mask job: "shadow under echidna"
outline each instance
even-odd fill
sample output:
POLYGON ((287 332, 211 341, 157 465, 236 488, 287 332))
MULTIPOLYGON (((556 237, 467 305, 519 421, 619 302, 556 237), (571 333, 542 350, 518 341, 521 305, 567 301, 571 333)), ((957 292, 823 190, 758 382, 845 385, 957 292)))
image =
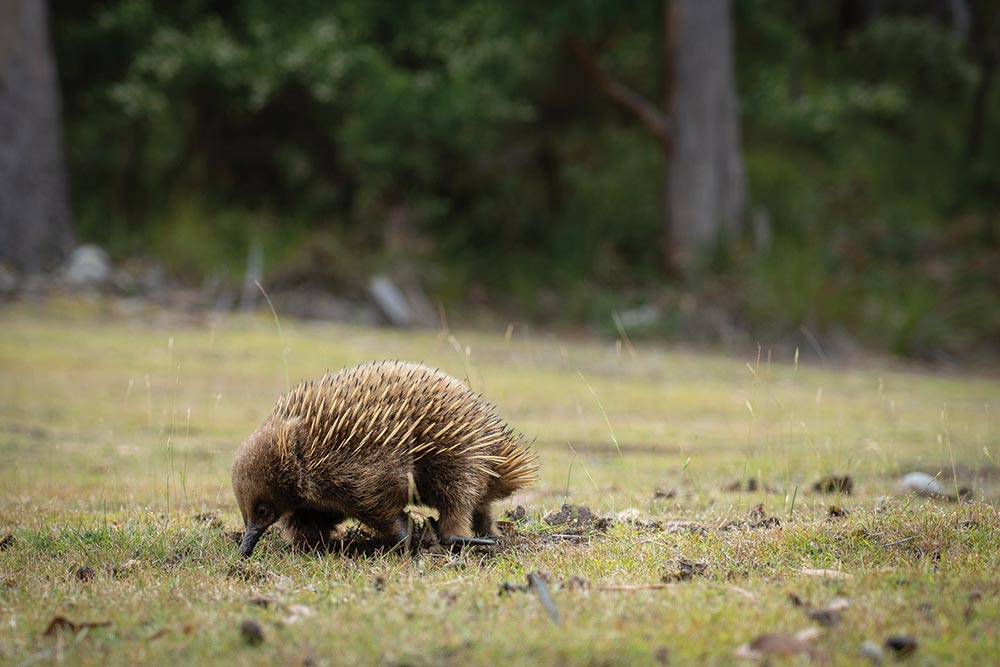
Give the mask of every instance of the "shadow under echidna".
POLYGON ((328 545, 331 531, 347 518, 358 519, 391 543, 405 542, 411 537, 406 507, 414 503, 438 510, 437 537, 444 545, 492 544, 496 535, 490 505, 535 480, 537 464, 523 437, 511 429, 488 404, 462 382, 436 369, 413 363, 386 361, 353 366, 314 382, 304 382, 280 398, 272 414, 237 450, 232 473, 233 487, 245 526, 240 552, 248 557, 265 530, 276 522, 291 545, 310 550, 328 545))

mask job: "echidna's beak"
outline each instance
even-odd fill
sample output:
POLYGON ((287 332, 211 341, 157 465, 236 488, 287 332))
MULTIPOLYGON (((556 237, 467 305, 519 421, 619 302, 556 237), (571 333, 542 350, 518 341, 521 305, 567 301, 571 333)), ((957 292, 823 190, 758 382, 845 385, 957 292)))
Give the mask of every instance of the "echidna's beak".
POLYGON ((240 551, 241 556, 246 557, 250 556, 255 546, 268 526, 261 527, 250 525, 246 527, 242 540, 240 551))

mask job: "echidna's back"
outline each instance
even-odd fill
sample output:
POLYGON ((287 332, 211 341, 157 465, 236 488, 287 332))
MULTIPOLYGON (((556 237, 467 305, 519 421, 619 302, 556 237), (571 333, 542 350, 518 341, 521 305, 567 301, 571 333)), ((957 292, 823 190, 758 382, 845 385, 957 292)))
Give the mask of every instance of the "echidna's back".
POLYGON ((275 409, 276 417, 303 417, 308 435, 300 445, 300 454, 309 467, 320 468, 333 462, 348 467, 392 464, 413 465, 421 462, 473 466, 491 479, 491 497, 500 498, 532 481, 535 473, 534 456, 525 446, 523 437, 511 429, 495 412, 492 406, 470 390, 467 385, 439 370, 419 364, 394 361, 383 361, 347 368, 314 382, 303 383, 281 398, 275 409))

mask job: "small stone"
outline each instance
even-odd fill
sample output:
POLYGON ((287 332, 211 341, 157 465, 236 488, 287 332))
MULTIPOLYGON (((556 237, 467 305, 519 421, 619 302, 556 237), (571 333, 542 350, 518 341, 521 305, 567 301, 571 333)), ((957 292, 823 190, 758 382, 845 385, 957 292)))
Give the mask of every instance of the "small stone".
POLYGON ((245 619, 240 626, 240 633, 243 640, 246 644, 253 646, 258 645, 264 641, 264 635, 262 626, 256 621, 252 619, 245 619))
POLYGON ((861 656, 865 658, 874 664, 881 664, 883 659, 883 652, 881 648, 877 643, 870 641, 864 641, 861 645, 859 651, 861 656))
POLYGON ((104 284, 110 280, 112 272, 111 264, 107 254, 102 248, 96 245, 82 245, 73 250, 63 270, 63 278, 65 282, 74 287, 80 287, 104 284))
POLYGON ((900 495, 912 494, 925 497, 941 497, 945 495, 944 487, 936 478, 921 472, 912 472, 902 477, 897 485, 897 490, 900 495))

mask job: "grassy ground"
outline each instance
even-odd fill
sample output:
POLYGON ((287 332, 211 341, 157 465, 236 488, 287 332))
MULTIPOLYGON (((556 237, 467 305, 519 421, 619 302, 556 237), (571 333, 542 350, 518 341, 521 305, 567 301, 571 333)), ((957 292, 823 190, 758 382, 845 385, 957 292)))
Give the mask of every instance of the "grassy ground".
POLYGON ((185 316, 134 304, 54 301, 0 308, 0 536, 11 535, 0 548, 0 664, 387 664, 732 664, 735 650, 762 634, 821 628, 808 647, 816 664, 859 664, 862 642, 909 634, 919 645, 909 664, 996 664, 1000 629, 999 386, 995 380, 934 375, 876 364, 848 369, 825 369, 761 355, 746 359, 624 345, 566 342, 524 335, 396 332, 283 320, 280 336, 271 317, 185 316), (337 553, 320 556, 291 553, 275 534, 266 535, 249 563, 238 559, 232 533, 241 527, 228 479, 232 454, 290 384, 348 364, 381 358, 421 359, 467 379, 534 443, 542 462, 541 481, 497 509, 527 508, 500 547, 451 555, 430 551, 417 555, 337 553), (937 476, 949 492, 971 486, 976 501, 965 503, 900 497, 893 491, 900 475, 917 469, 937 476), (541 520, 565 503, 584 505, 601 517, 636 509, 643 522, 618 521, 577 531, 541 520), (545 570, 558 624, 551 619, 536 589, 497 594, 502 583, 522 584, 535 570, 545 570), (853 494, 820 495, 810 485, 827 474, 851 475, 853 494), (789 594, 816 608, 849 603, 834 626, 817 624, 789 594), (109 624, 44 633, 54 618, 109 624), (239 628, 248 618, 259 624, 264 641, 249 642, 239 628))

